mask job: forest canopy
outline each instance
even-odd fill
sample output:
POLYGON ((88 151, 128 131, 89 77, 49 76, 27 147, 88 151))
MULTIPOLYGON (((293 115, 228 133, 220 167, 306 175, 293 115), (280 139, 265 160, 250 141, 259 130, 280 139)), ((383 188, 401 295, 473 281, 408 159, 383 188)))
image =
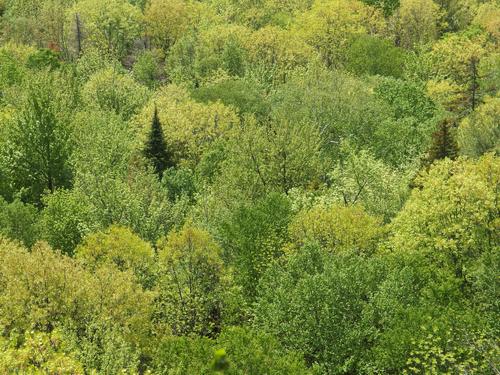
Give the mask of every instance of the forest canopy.
POLYGON ((17 374, 500 374, 500 4, 489 0, 0 0, 0 374, 17 374))

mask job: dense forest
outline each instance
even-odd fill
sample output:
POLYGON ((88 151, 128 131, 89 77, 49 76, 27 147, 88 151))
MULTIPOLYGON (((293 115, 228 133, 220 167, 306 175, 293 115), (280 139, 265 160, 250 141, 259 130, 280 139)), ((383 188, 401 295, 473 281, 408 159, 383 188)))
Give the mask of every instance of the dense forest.
POLYGON ((500 374, 500 2, 491 0, 0 0, 0 374, 269 374, 500 374))

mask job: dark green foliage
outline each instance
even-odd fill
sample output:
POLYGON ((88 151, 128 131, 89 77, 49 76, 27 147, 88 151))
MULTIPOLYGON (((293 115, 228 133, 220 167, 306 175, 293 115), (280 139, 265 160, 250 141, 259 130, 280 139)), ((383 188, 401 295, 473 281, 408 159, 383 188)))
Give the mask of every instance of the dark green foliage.
POLYGON ((158 114, 157 108, 155 107, 150 131, 143 151, 144 155, 149 161, 157 175, 161 178, 165 170, 174 166, 172 159, 172 155, 168 152, 163 133, 163 131, 158 114))
POLYGON ((436 107, 432 100, 426 94, 424 88, 415 83, 398 79, 390 78, 384 78, 379 81, 375 88, 376 96, 385 102, 389 104, 393 111, 396 119, 413 118, 419 122, 423 122, 429 120, 435 115, 436 107))
POLYGON ((372 326, 364 321, 364 310, 368 306, 370 297, 376 290, 383 273, 377 270, 376 263, 358 256, 337 256, 314 245, 309 244, 295 251, 282 262, 273 265, 259 284, 255 316, 256 325, 279 338, 286 348, 303 351, 309 364, 320 363, 325 373, 358 373, 362 356, 370 347, 374 332, 372 326))
POLYGON ((183 197, 185 197, 191 200, 194 198, 194 194, 196 193, 196 189, 193 171, 188 168, 182 167, 177 169, 173 168, 166 170, 163 175, 163 179, 162 181, 168 191, 170 201, 175 201, 183 197))
POLYGON ((230 37, 226 42, 222 55, 223 68, 232 76, 242 76, 244 73, 244 50, 239 44, 236 38, 230 37))
POLYGON ((222 225, 221 232, 222 241, 226 257, 230 263, 234 264, 236 271, 235 278, 242 287, 246 297, 251 300, 255 297, 258 281, 267 267, 278 257, 282 254, 282 247, 286 241, 288 225, 291 213, 289 200, 278 194, 271 194, 251 206, 245 205, 236 210, 232 217, 222 225))
POLYGON ((258 88, 250 82, 240 79, 229 79, 193 90, 192 94, 195 99, 205 102, 214 102, 218 100, 222 101, 226 105, 231 105, 238 109, 241 115, 246 114, 253 114, 259 119, 263 119, 268 115, 270 108, 266 100, 258 88))
POLYGON ((37 224, 38 222, 38 212, 36 208, 29 204, 25 204, 18 200, 17 199, 10 203, 6 202, 0 195, 0 234, 12 239, 19 241, 28 247, 32 246, 38 238, 39 232, 37 224))
POLYGON ((47 68, 51 70, 56 69, 60 67, 60 58, 59 54, 49 49, 41 49, 36 52, 28 57, 27 63, 27 67, 31 69, 40 69, 47 68))
POLYGON ((95 218, 92 217, 90 204, 85 196, 75 191, 63 190, 59 190, 43 198, 44 207, 41 213, 40 224, 41 237, 53 247, 68 255, 73 255, 74 250, 87 232, 96 227, 95 218))
POLYGON ((367 74, 372 75, 392 76, 399 79, 403 74, 405 54, 404 50, 394 46, 390 41, 367 35, 363 35, 354 40, 347 52, 347 68, 359 75, 367 74))
POLYGON ((398 0, 364 0, 362 1, 366 4, 371 5, 382 10, 385 16, 390 16, 399 6, 400 1, 398 0))
POLYGON ((23 72, 22 68, 14 55, 6 51, 0 51, 0 91, 0 103, 2 102, 3 92, 2 92, 5 88, 14 84, 19 84, 22 80, 23 76, 23 72))
POLYGON ((455 129, 455 122, 451 119, 444 119, 439 123, 437 131, 433 133, 432 144, 427 157, 427 163, 431 163, 437 160, 446 158, 453 159, 457 157, 458 153, 458 146, 454 135, 455 129))
POLYGON ((212 367, 214 371, 221 372, 222 372, 226 371, 229 367, 229 363, 227 359, 226 353, 224 349, 220 349, 215 351, 214 356, 212 367))
POLYGON ((253 329, 235 327, 224 330, 216 340, 201 338, 179 337, 170 337, 162 340, 154 356, 154 372, 160 374, 180 373, 185 374, 213 374, 214 370, 224 374, 233 375, 256 374, 267 374, 278 375, 282 374, 299 375, 305 375, 310 373, 301 358, 300 353, 286 350, 272 336, 253 329))

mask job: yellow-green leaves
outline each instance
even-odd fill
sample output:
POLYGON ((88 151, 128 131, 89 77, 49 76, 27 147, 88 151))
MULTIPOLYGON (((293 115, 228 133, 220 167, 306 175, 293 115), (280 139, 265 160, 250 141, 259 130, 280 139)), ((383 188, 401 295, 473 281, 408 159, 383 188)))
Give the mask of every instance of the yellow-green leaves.
POLYGON ((82 89, 82 95, 84 103, 90 108, 106 111, 113 111, 125 119, 129 119, 133 115, 138 113, 147 100, 149 95, 147 88, 137 83, 131 75, 118 72, 112 68, 107 68, 97 72, 89 78, 82 89))
POLYGON ((171 45, 182 36, 190 27, 194 25, 201 10, 201 3, 183 0, 151 0, 146 8, 144 14, 146 29, 146 35, 150 38, 153 45, 163 49, 164 52, 167 52, 171 45))
POLYGON ((342 52, 351 37, 361 34, 369 34, 382 31, 385 27, 385 21, 381 13, 375 8, 368 6, 357 0, 348 1, 344 0, 322 0, 314 2, 312 9, 299 15, 293 28, 299 37, 303 39, 320 53, 327 67, 338 66, 342 56, 342 52))
POLYGON ((232 130, 239 122, 239 118, 235 111, 219 102, 210 104, 203 104, 193 101, 186 90, 178 86, 171 85, 161 89, 143 110, 136 120, 146 135, 150 122, 154 107, 156 105, 167 146, 174 155, 175 162, 192 167, 198 162, 203 152, 207 150, 211 143, 220 138, 228 137, 232 130))
POLYGON ((499 220, 497 216, 498 208, 498 188, 500 172, 500 163, 498 158, 490 153, 475 161, 461 158, 455 161, 445 160, 436 164, 416 182, 422 187, 414 190, 407 203, 394 221, 393 226, 394 233, 391 242, 392 246, 399 251, 408 252, 424 252, 439 259, 447 259, 458 267, 468 258, 489 250, 498 239, 499 220))
POLYGON ((75 52, 79 54, 83 50, 91 46, 97 47, 102 53, 112 55, 118 57, 123 57, 131 46, 135 39, 140 36, 142 29, 143 16, 139 8, 135 7, 125 0, 109 0, 105 1, 97 0, 80 0, 72 7, 67 12, 66 21, 68 30, 71 30, 72 45, 75 52))
POLYGON ((348 207, 337 205, 327 206, 319 205, 310 209, 299 212, 290 225, 290 234, 294 243, 301 244, 307 241, 316 242, 326 249, 330 250, 335 253, 356 253, 364 255, 369 255, 374 251, 383 231, 381 220, 369 215, 359 206, 354 206, 348 207))
POLYGON ((440 22, 443 15, 439 6, 433 0, 402 0, 399 7, 394 14, 392 22, 394 26, 394 36, 396 44, 408 48, 415 48, 421 45, 434 41, 437 37, 440 30, 440 22))
POLYGON ((457 132, 459 147, 462 154, 470 156, 480 156, 485 153, 491 151, 500 154, 500 96, 493 98, 487 98, 483 104, 477 108, 477 110, 471 114, 461 122, 457 132))
POLYGON ((82 244, 77 247, 76 252, 76 258, 82 262, 89 270, 94 270, 105 264, 113 265, 123 271, 128 270, 132 270, 136 275, 143 285, 148 286, 153 273, 154 259, 154 254, 153 250, 149 244, 142 240, 127 228, 118 226, 112 226, 105 231, 88 235, 84 240, 82 244))

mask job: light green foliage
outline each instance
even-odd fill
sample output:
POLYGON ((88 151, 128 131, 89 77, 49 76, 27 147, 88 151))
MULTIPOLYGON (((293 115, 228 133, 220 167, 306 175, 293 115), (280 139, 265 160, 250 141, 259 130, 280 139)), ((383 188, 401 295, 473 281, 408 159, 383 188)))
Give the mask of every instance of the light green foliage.
POLYGON ((197 87, 206 80, 223 73, 232 76, 242 76, 245 70, 246 54, 245 45, 251 31, 241 25, 219 25, 204 29, 197 33, 195 31, 187 33, 174 44, 167 59, 166 72, 173 82, 186 84, 197 87))
POLYGON ((127 228, 116 226, 112 226, 105 231, 89 234, 84 240, 76 249, 75 254, 75 258, 81 262, 88 269, 92 271, 104 264, 110 264, 115 266, 122 271, 130 270, 134 272, 139 282, 145 287, 152 287, 154 268, 154 254, 153 250, 149 244, 138 237, 127 228))
POLYGON ((431 0, 401 0, 400 5, 394 14, 392 19, 394 37, 396 45, 400 45, 406 48, 416 48, 420 46, 434 41, 437 37, 440 30, 441 17, 443 16, 442 11, 437 3, 431 0))
POLYGON ((473 23, 480 26, 491 35, 491 37, 498 41, 500 37, 500 25, 499 21, 500 15, 500 9, 499 5, 494 2, 486 2, 479 5, 473 23))
POLYGON ((181 0, 150 0, 145 10, 144 15, 146 26, 146 33, 151 40, 152 44, 166 52, 177 40, 183 36, 198 17, 198 12, 201 12, 201 5, 196 2, 181 0))
POLYGON ((314 185, 319 177, 322 157, 320 149, 322 143, 319 131, 313 124, 301 123, 294 123, 287 120, 260 125, 250 118, 246 120, 232 139, 226 164, 220 178, 222 186, 241 191, 247 197, 258 197, 267 192, 281 192, 286 194, 291 189, 295 187, 305 187, 314 185))
POLYGON ((4 38, 15 42, 29 44, 35 44, 40 47, 42 46, 46 47, 51 46, 58 49, 65 49, 65 31, 64 26, 66 9, 74 3, 74 0, 23 0, 19 1, 5 0, 5 10, 3 14, 3 20, 4 38))
POLYGON ((104 55, 95 47, 90 47, 82 52, 75 64, 75 68, 78 74, 78 77, 82 84, 86 83, 91 77, 99 72, 103 72, 110 69, 116 74, 124 73, 123 68, 118 60, 112 56, 104 55))
POLYGON ((78 44, 83 51, 90 47, 95 47, 103 54, 109 54, 120 58, 124 57, 126 53, 141 33, 143 17, 139 8, 131 4, 126 0, 112 0, 103 2, 99 0, 80 0, 72 7, 67 10, 66 15, 66 28, 71 31, 69 38, 73 51, 79 53, 78 44), (78 28, 81 32, 81 36, 78 35, 78 28))
POLYGON ((75 122, 82 129, 75 136, 76 149, 73 155, 73 164, 75 168, 75 191, 84 196, 93 213, 92 222, 87 225, 92 229, 97 225, 97 229, 103 229, 113 224, 119 224, 129 227, 141 237, 154 243, 158 238, 165 234, 172 224, 183 216, 183 201, 174 207, 168 199, 168 193, 161 185, 154 173, 145 169, 144 164, 137 158, 137 144, 133 137, 134 133, 121 118, 116 115, 99 112, 87 112, 77 115, 75 122))
POLYGON ((477 111, 471 114, 461 122, 457 132, 459 147, 462 154, 475 157, 480 156, 488 152, 494 152, 498 154, 500 150, 500 96, 493 98, 486 98, 485 103, 478 107, 477 111))
POLYGON ((311 9, 299 15, 294 26, 294 31, 310 45, 318 51, 327 67, 337 67, 341 66, 343 55, 343 49, 347 46, 349 39, 355 36, 383 31, 385 27, 385 21, 381 13, 376 9, 356 0, 350 1, 338 0, 315 1, 311 9))
POLYGON ((499 166, 498 159, 490 153, 475 161, 460 158, 456 161, 445 160, 434 165, 428 172, 423 174, 416 182, 422 188, 414 190, 405 206, 394 221, 394 234, 390 244, 396 249, 406 252, 423 252, 436 261, 449 265, 462 280, 467 285, 467 264, 485 252, 493 251, 498 243, 498 186, 499 166))
POLYGON ((304 41, 298 33, 292 33, 288 30, 275 26, 267 26, 253 32, 247 39, 246 44, 248 63, 246 67, 249 76, 258 76, 259 80, 268 84, 279 84, 287 81, 288 76, 294 69, 307 66, 310 61, 316 59, 317 53, 314 49, 304 41))
POLYGON ((226 22, 237 21, 237 22, 256 29, 264 28, 268 25, 279 26, 287 26, 293 18, 293 16, 310 8, 314 0, 289 0, 285 1, 277 0, 244 0, 236 2, 229 0, 208 0, 212 8, 216 9, 226 22))
POLYGON ((123 273, 111 268, 101 268, 92 274, 86 271, 74 260, 56 253, 43 243, 36 245, 30 253, 0 238, 0 281, 3 287, 0 293, 1 324, 3 335, 24 334, 32 330, 36 332, 51 334, 56 329, 62 329, 72 347, 78 350, 77 359, 90 370, 95 369, 115 373, 123 367, 133 369, 134 363, 131 359, 138 348, 144 348, 147 341, 152 300, 151 294, 142 290, 130 273, 123 273), (106 345, 109 340, 113 340, 112 333, 130 349, 122 363, 113 353, 119 347, 106 345), (103 329, 96 331, 95 324, 103 329), (91 357, 99 352, 97 359, 91 357))
POLYGON ((483 65, 486 69, 480 73, 481 61, 491 49, 487 36, 483 33, 472 30, 458 34, 451 34, 436 42, 426 56, 430 62, 431 80, 428 84, 428 90, 431 94, 445 109, 461 113, 476 109, 481 100, 482 94, 481 88, 482 78, 490 75, 488 67, 483 65))
POLYGON ((308 210, 304 210, 298 213, 290 225, 290 235, 295 244, 299 246, 305 243, 310 242, 317 243, 324 248, 336 253, 354 253, 368 255, 374 251, 383 231, 380 220, 367 214, 360 206, 347 206, 333 205, 329 207, 325 205, 318 205, 308 210))
POLYGON ((155 50, 156 51, 145 51, 136 58, 138 59, 134 62, 133 69, 133 75, 136 80, 140 83, 151 89, 157 86, 159 81, 161 81, 162 77, 161 67, 160 62, 159 52, 155 50))
POLYGON ((117 72, 112 68, 108 68, 93 74, 82 88, 82 98, 84 103, 89 107, 104 111, 112 111, 120 115, 125 119, 129 119, 133 115, 138 113, 139 109, 145 104, 148 98, 148 90, 143 86, 134 81, 130 75, 117 72))
POLYGON ((156 105, 168 150, 173 153, 174 164, 194 168, 204 152, 210 147, 211 143, 221 138, 226 139, 234 132, 233 130, 240 122, 239 118, 235 111, 219 102, 206 104, 196 102, 190 98, 187 90, 179 86, 171 85, 160 89, 136 119, 141 131, 141 137, 145 137, 150 128, 152 114, 156 105))
POLYGON ((497 0, 0 0, 0 374, 239 374, 243 375, 320 374, 498 374, 500 305, 499 168, 500 9, 497 0))
POLYGON ((345 157, 340 161, 329 175, 331 182, 330 194, 339 202, 349 205, 361 204, 366 209, 368 213, 383 217, 387 220, 396 214, 402 206, 408 193, 408 188, 409 176, 403 172, 389 166, 382 161, 374 158, 372 154, 364 150, 356 152, 351 148, 345 147, 346 152, 345 157))
POLYGON ((493 361, 496 361, 500 355, 499 348, 494 341, 475 332, 471 334, 466 338, 467 342, 455 342, 452 331, 450 330, 444 333, 438 332, 438 328, 434 326, 432 330, 428 329, 424 326, 422 330, 427 331, 427 336, 416 343, 416 348, 411 352, 410 357, 407 362, 407 367, 402 374, 413 374, 430 373, 432 374, 443 373, 449 374, 454 373, 465 373, 469 372, 486 373, 496 370, 496 366, 493 361))
POLYGON ((22 55, 32 52, 30 48, 25 48, 29 51, 22 50, 18 52, 18 45, 9 44, 11 45, 4 45, 0 50, 0 90, 3 92, 7 90, 10 86, 21 83, 24 77, 25 72, 24 71, 23 66, 20 62, 25 62, 22 55))
POLYGON ((51 373, 55 373, 63 375, 84 375, 83 365, 76 359, 77 355, 71 349, 63 332, 59 331, 54 331, 48 334, 40 332, 26 332, 25 337, 14 336, 3 344, 0 338, 0 371, 7 373, 29 373, 34 374, 51 373))

